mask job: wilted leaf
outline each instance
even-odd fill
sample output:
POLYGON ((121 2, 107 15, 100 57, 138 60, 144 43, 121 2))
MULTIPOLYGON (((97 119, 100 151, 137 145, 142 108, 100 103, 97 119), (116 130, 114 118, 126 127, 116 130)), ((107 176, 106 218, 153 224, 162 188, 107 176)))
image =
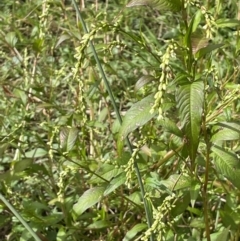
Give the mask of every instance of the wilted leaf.
POLYGON ((150 82, 154 80, 154 77, 150 75, 147 75, 143 76, 136 82, 135 87, 135 91, 139 90, 140 89, 145 85, 150 82))
POLYGON ((197 53, 200 49, 204 48, 208 45, 209 39, 202 37, 203 38, 197 37, 191 37, 191 42, 192 50, 193 54, 197 53))
POLYGON ((164 10, 179 11, 181 8, 181 1, 179 0, 132 0, 131 2, 127 4, 127 7, 145 6, 149 6, 153 8, 155 8, 159 10, 164 10))
POLYGON ((62 34, 64 35, 61 35, 57 42, 55 46, 56 49, 61 43, 70 38, 70 36, 66 34, 62 34))

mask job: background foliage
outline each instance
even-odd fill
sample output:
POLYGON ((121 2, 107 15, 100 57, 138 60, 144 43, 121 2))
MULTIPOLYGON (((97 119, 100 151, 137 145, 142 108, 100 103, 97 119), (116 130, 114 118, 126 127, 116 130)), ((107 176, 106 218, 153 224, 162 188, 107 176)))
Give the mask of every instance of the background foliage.
POLYGON ((0 102, 1 141, 0 146, 0 184, 1 189, 0 222, 0 240, 47 240, 51 241, 84 240, 169 240, 221 240, 240 240, 239 192, 240 188, 239 140, 240 136, 239 107, 239 48, 239 5, 238 1, 179 1, 148 0, 80 1, 77 5, 90 33, 86 33, 72 2, 65 0, 1 0, 0 5, 0 102), (101 65, 105 73, 123 122, 121 126, 91 49, 91 40, 94 45, 101 65), (8 207, 9 202, 35 233, 37 237, 26 230, 18 216, 8 207))

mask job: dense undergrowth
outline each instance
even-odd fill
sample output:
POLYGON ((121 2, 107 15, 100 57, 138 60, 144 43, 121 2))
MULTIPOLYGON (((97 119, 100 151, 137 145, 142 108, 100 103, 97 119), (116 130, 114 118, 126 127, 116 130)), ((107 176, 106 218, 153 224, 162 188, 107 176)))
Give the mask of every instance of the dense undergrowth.
POLYGON ((98 1, 36 0, 0 0, 0 119, 1 123, 0 146, 0 200, 0 240, 96 241, 135 240, 167 241, 182 240, 195 241, 199 240, 236 241, 240 239, 240 181, 239 142, 240 136, 239 107, 239 51, 240 47, 239 34, 239 6, 237 1, 190 1, 170 0, 98 1))

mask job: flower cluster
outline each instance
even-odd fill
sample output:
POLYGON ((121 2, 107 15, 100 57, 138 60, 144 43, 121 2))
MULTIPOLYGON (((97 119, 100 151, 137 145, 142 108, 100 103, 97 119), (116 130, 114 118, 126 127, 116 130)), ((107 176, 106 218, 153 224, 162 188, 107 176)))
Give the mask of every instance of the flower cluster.
POLYGON ((163 111, 161 106, 163 103, 163 95, 166 90, 166 89, 168 82, 168 81, 171 77, 171 70, 169 64, 171 58, 175 58, 175 51, 177 47, 176 43, 172 40, 170 41, 165 53, 162 57, 162 62, 160 65, 162 72, 161 76, 159 80, 158 92, 156 93, 154 97, 155 99, 154 105, 152 107, 150 111, 152 114, 157 108, 158 110, 158 119, 162 119, 163 117, 163 111))
POLYGON ((145 233, 141 240, 146 241, 147 241, 152 233, 154 233, 156 236, 156 240, 163 240, 163 235, 165 232, 167 226, 172 226, 172 225, 174 221, 167 222, 165 219, 166 219, 166 215, 170 210, 176 206, 171 203, 176 199, 174 192, 172 195, 170 195, 167 197, 165 199, 162 204, 162 205, 157 208, 153 208, 153 215, 154 221, 151 227, 145 233))
POLYGON ((207 11, 205 7, 203 5, 201 8, 201 11, 205 18, 205 23, 206 23, 203 27, 206 31, 206 38, 212 39, 211 38, 213 37, 213 33, 216 31, 215 28, 215 21, 211 13, 207 11))
POLYGON ((138 153, 143 145, 146 143, 146 139, 142 139, 144 140, 140 140, 136 145, 136 148, 134 149, 130 159, 126 165, 124 170, 126 174, 126 184, 128 187, 129 188, 131 187, 132 175, 132 174, 136 172, 134 170, 135 166, 134 164, 135 162, 138 157, 138 153))

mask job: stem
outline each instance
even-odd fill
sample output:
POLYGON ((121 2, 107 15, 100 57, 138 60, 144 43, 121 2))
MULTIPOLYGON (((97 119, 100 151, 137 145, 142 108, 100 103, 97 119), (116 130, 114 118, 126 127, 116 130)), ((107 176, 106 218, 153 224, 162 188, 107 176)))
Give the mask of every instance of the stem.
MULTIPOLYGON (((202 193, 203 199, 204 213, 205 229, 207 241, 211 241, 210 234, 210 230, 208 214, 208 181, 209 177, 210 159, 210 149, 211 145, 209 139, 209 137, 207 131, 206 119, 207 111, 207 103, 205 103, 204 110, 204 114, 202 122, 202 126, 204 137, 204 138, 206 145, 206 157, 205 172, 205 176, 202 193)), ((204 99, 206 99, 206 94, 204 91, 204 99)), ((205 88, 206 82, 204 82, 204 83, 204 89, 207 89, 205 88)))
MULTIPOLYGON (((91 40, 90 41, 90 46, 96 62, 108 93, 110 98, 119 123, 122 124, 122 119, 120 113, 118 109, 112 92, 104 71, 100 62, 94 46, 91 40)), ((136 161, 134 161, 134 168, 137 176, 138 182, 140 188, 142 199, 143 199, 144 207, 146 213, 146 217, 148 225, 148 228, 150 228, 152 224, 152 214, 150 206, 148 202, 145 198, 145 192, 140 172, 138 165, 136 161)), ((86 35, 88 32, 85 22, 81 15, 80 11, 77 5, 75 0, 72 0, 77 15, 81 23, 85 33, 86 35)), ((133 149, 129 140, 127 136, 126 141, 130 152, 133 153, 133 149)), ((154 238, 152 233, 149 240, 154 241, 154 238)))
POLYGON ((208 183, 209 171, 210 155, 210 146, 208 142, 207 145, 206 161, 205 174, 205 178, 203 187, 203 191, 204 209, 204 214, 205 228, 207 241, 211 241, 210 234, 210 229, 208 215, 208 191, 207 187, 208 183))

